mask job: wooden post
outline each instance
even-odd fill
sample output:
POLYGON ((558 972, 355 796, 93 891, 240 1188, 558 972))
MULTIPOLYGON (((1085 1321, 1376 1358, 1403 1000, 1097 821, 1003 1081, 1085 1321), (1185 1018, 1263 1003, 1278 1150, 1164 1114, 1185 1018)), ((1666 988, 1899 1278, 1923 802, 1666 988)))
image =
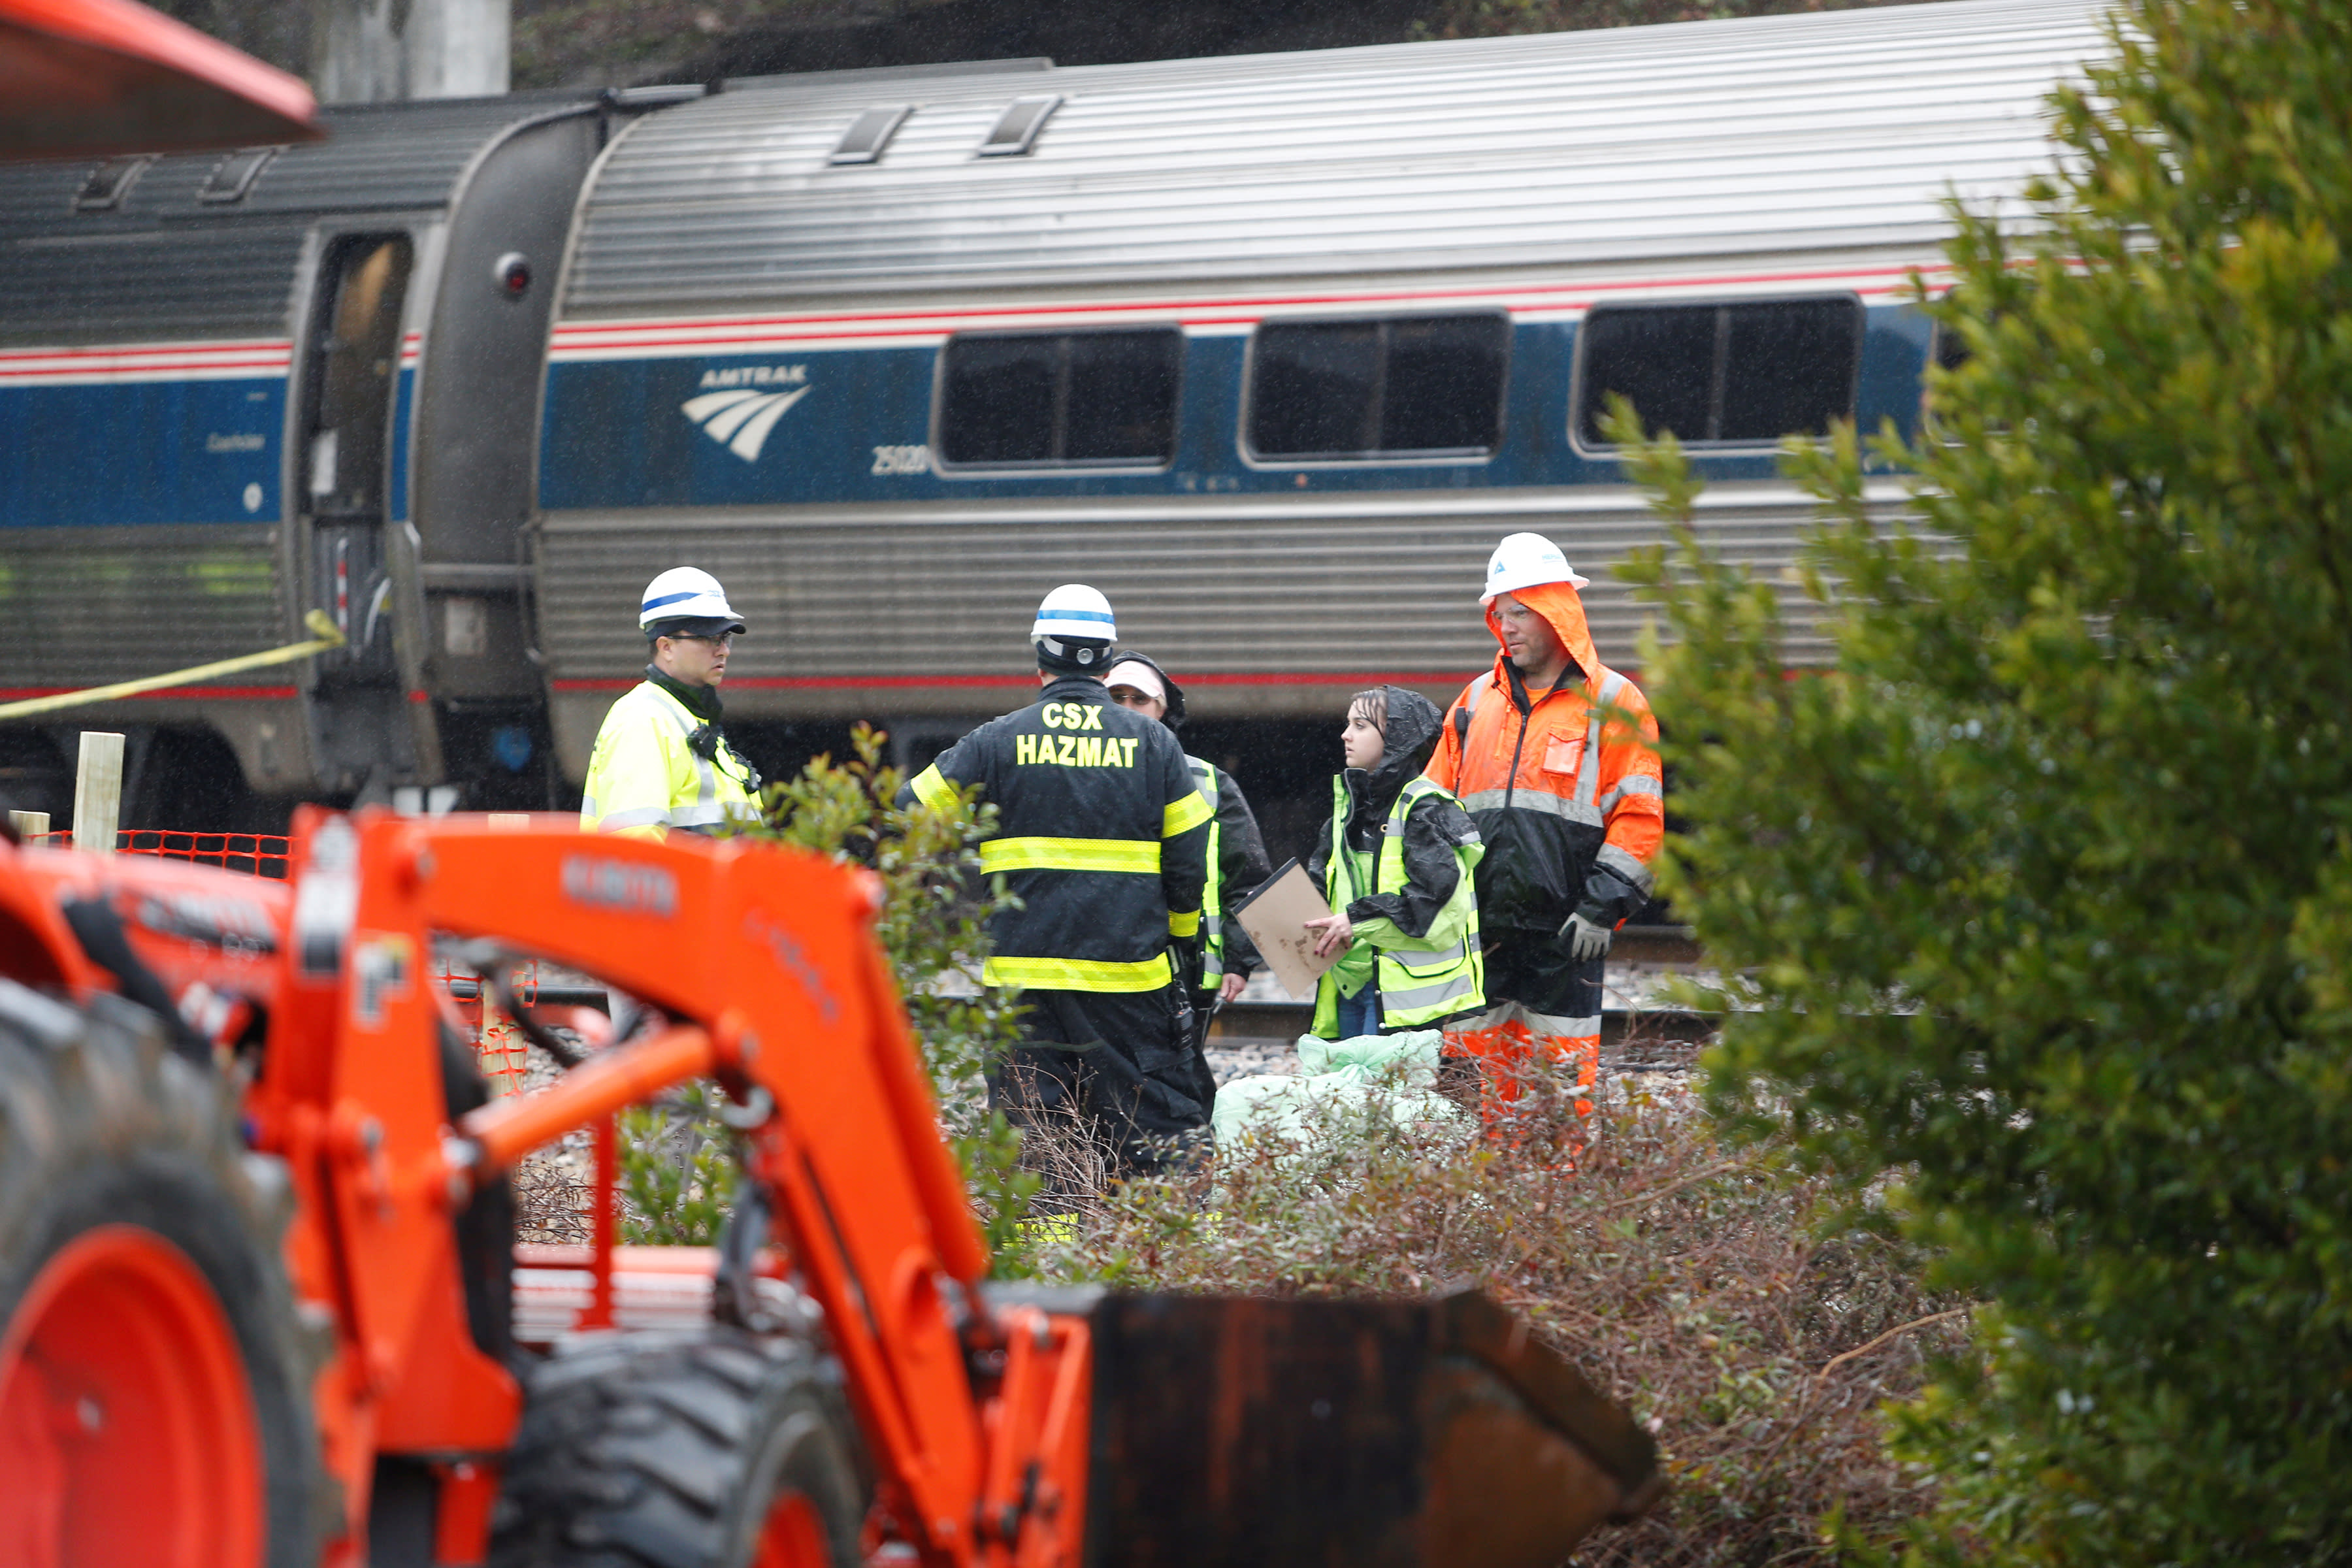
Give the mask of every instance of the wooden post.
POLYGON ((76 786, 73 846, 92 854, 111 855, 115 850, 120 811, 125 736, 120 733, 84 731, 80 735, 76 786))
POLYGON ((46 836, 50 832, 50 813, 11 810, 8 816, 21 841, 30 842, 46 836))

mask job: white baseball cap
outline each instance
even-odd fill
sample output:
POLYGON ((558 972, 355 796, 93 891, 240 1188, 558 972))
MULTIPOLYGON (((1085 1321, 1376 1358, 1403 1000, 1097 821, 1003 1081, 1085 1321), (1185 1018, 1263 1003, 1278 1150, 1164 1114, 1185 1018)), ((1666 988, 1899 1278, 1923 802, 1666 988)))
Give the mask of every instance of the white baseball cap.
POLYGON ((1107 686, 1129 686, 1149 698, 1166 701, 1168 695, 1164 683, 1157 671, 1150 665, 1140 660, 1120 657, 1108 668, 1102 678, 1107 686))

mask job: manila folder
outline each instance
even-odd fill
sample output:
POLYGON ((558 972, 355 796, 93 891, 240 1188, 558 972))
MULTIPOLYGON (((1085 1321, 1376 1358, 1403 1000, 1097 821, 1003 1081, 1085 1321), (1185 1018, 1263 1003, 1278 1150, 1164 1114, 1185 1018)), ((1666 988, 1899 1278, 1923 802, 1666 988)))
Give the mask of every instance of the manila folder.
POLYGON ((1313 953, 1313 936, 1303 928, 1305 921, 1328 917, 1333 911, 1295 858, 1272 878, 1236 906, 1234 913, 1285 990, 1296 999, 1313 996, 1318 978, 1338 962, 1345 949, 1321 959, 1313 953))

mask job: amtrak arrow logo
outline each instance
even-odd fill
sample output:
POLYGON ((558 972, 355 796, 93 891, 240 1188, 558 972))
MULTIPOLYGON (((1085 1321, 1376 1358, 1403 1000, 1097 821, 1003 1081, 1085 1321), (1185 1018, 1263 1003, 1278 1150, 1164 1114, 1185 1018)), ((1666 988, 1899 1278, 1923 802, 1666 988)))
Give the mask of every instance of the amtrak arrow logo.
POLYGON ((813 388, 803 385, 786 392, 765 393, 741 388, 703 394, 682 404, 682 412, 713 439, 747 462, 756 461, 773 426, 813 388))

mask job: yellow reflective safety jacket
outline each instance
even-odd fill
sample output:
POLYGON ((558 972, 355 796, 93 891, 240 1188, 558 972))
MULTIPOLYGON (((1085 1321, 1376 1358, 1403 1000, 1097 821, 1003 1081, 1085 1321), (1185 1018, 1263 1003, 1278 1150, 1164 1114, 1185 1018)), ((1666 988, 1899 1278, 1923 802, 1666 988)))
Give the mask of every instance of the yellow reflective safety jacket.
POLYGON ((1040 701, 973 730, 902 789, 900 796, 940 810, 951 805, 959 786, 979 784, 982 802, 997 807, 997 832, 980 845, 982 871, 1003 875, 1022 906, 992 917, 982 980, 992 985, 1102 993, 1152 992, 1176 981, 1171 945, 1198 942, 1213 810, 1197 787, 1177 739, 1164 725, 1112 703, 1101 681, 1066 676, 1044 688, 1040 701))
POLYGON ((648 679, 619 698, 608 712, 597 736, 583 792, 582 828, 659 839, 672 827, 707 833, 727 822, 756 821, 759 773, 715 731, 698 751, 695 739, 707 723, 657 681, 648 679))
POLYGON ((1229 970, 1247 976, 1262 963, 1238 922, 1228 923, 1224 912, 1269 878, 1271 870, 1254 814, 1233 778, 1202 758, 1188 754, 1185 760, 1204 801, 1213 811, 1207 850, 1208 876, 1202 906, 1201 966, 1196 987, 1204 992, 1216 991, 1229 970))

